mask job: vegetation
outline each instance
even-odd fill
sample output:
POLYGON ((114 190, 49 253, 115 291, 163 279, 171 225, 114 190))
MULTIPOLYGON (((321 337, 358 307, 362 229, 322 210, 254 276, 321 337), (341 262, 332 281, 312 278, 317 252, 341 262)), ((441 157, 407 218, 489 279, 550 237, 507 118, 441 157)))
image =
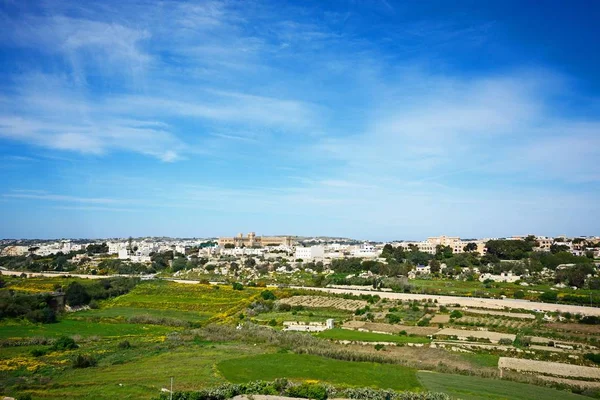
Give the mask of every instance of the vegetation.
POLYGON ((431 341, 424 337, 401 336, 397 335, 390 335, 379 333, 356 331, 336 328, 324 331, 317 334, 316 336, 329 339, 342 340, 372 342, 382 342, 405 343, 428 343, 431 341))
POLYGON ((297 379, 304 380, 308 379, 317 380, 334 384, 353 386, 365 386, 398 390, 416 390, 422 388, 416 377, 416 369, 396 365, 334 360, 318 356, 308 355, 275 353, 277 354, 266 354, 224 361, 218 364, 219 371, 230 381, 236 383, 248 382, 255 380, 273 380, 278 378, 297 379))

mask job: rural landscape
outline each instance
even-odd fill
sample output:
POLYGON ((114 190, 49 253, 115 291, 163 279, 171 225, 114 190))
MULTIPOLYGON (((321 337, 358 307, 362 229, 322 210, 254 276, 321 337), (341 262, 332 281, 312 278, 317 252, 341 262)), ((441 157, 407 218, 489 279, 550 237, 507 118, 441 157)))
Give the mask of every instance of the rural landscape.
POLYGON ((0 400, 600 400, 600 0, 100 0, 0 0, 0 400))
POLYGON ((493 304, 469 305, 473 298, 464 297, 463 304, 448 302, 444 295, 422 298, 388 291, 277 287, 259 282, 217 284, 159 279, 143 280, 133 277, 80 278, 66 275, 50 277, 23 274, 2 275, 0 338, 0 392, 18 399, 48 399, 71 398, 96 399, 128 398, 133 399, 170 399, 170 380, 173 376, 173 399, 223 399, 237 394, 256 395, 265 394, 322 399, 339 395, 362 399, 361 390, 375 398, 424 399, 514 399, 597 398, 600 392, 599 309, 580 307, 580 312, 544 312, 499 307, 493 304), (55 302, 65 302, 63 311, 55 302))

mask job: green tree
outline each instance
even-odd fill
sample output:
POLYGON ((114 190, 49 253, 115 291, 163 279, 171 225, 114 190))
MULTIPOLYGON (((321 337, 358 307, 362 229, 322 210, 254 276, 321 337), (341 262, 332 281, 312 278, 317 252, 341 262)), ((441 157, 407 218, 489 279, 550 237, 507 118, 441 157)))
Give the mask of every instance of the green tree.
POLYGON ((68 285, 65 295, 65 299, 67 304, 71 306, 79 306, 83 305, 88 304, 91 298, 86 288, 80 283, 75 281, 68 285))
POLYGON ((469 242, 465 247, 464 245, 463 251, 468 252, 478 251, 477 250, 477 244, 473 242, 469 242))

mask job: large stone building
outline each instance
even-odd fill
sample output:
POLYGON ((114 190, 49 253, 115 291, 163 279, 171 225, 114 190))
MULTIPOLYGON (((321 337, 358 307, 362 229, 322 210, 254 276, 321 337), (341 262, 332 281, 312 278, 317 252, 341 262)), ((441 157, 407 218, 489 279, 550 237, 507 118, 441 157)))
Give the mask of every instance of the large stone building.
POLYGON ((289 236, 258 236, 253 232, 249 232, 245 238, 241 232, 236 237, 221 237, 217 240, 220 247, 224 247, 229 244, 235 247, 253 247, 276 246, 282 245, 285 246, 293 246, 294 242, 293 238, 289 236))
POLYGON ((464 252, 464 247, 469 243, 474 243, 477 247, 476 251, 483 255, 486 251, 485 244, 487 240, 478 240, 468 241, 462 240, 458 237, 438 236, 440 237, 429 237, 426 241, 418 242, 402 242, 398 244, 407 249, 412 245, 416 246, 419 251, 425 252, 431 254, 435 254, 438 245, 449 246, 452 250, 454 254, 456 254, 464 252))

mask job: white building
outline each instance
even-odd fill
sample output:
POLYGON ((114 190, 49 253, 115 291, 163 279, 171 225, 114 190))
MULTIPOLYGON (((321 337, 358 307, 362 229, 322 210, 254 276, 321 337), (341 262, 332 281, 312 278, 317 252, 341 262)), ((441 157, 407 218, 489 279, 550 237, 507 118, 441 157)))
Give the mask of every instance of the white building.
POLYGON ((377 257, 381 253, 374 246, 368 243, 363 243, 361 246, 351 251, 352 256, 356 257, 371 258, 377 257))
POLYGON ((317 258, 323 258, 325 253, 323 246, 313 246, 309 247, 296 247, 295 254, 295 259, 310 260, 317 258))

